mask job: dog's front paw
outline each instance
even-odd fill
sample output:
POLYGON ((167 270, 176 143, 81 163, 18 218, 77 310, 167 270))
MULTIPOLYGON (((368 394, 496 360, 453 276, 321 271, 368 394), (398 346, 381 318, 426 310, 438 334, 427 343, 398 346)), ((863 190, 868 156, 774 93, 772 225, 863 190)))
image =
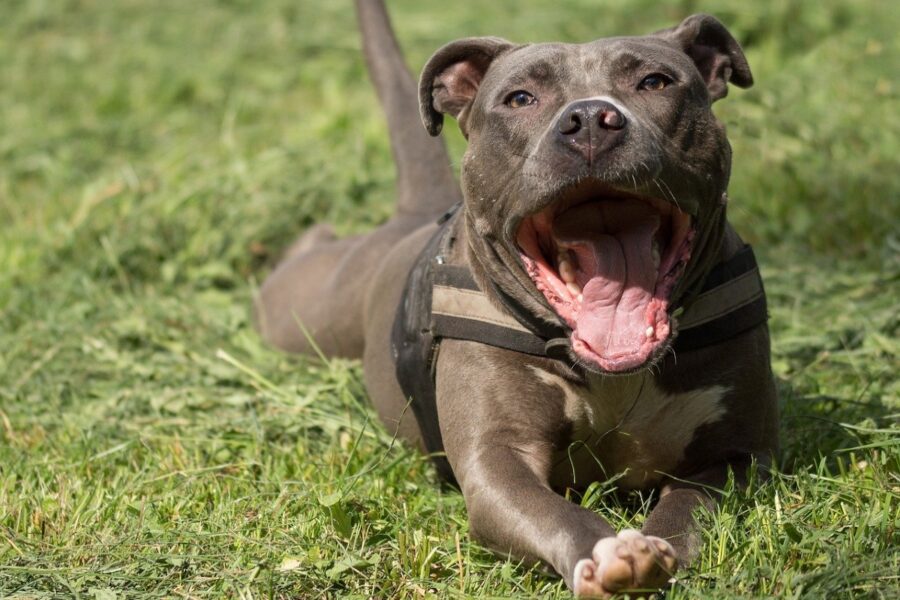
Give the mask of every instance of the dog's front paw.
POLYGON ((639 591, 654 592, 665 584, 677 568, 678 561, 673 547, 663 539, 652 536, 646 536, 635 530, 623 530, 615 537, 604 538, 598 541, 592 551, 592 559, 582 559, 576 564, 574 572, 574 589, 576 596, 583 598, 609 598, 615 593, 627 591, 639 591))

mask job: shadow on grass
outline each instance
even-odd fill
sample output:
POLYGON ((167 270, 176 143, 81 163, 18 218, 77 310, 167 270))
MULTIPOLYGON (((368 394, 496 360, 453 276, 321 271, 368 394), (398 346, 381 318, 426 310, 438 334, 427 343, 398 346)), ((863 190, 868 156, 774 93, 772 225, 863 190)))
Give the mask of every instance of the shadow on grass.
POLYGON ((785 472, 792 472, 812 467, 820 462, 823 456, 827 458, 826 464, 830 467, 836 467, 840 458, 846 452, 870 443, 874 429, 887 426, 893 411, 878 397, 862 400, 866 395, 866 388, 855 398, 841 398, 827 395, 803 393, 795 389, 785 380, 778 380, 781 405, 781 438, 782 446, 780 456, 781 469, 785 472), (861 422, 869 426, 860 426, 861 422))

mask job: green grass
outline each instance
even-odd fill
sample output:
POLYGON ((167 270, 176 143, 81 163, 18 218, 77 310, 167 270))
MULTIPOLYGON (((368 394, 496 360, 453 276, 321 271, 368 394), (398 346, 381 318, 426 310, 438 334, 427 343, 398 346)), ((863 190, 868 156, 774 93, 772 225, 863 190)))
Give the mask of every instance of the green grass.
MULTIPOLYGON (((358 363, 294 360, 262 347, 248 320, 250 297, 280 249, 314 220, 330 220, 344 232, 365 230, 391 214, 393 174, 383 120, 365 76, 349 1, 150 0, 5 0, 0 30, 0 598, 217 597, 387 598, 452 597, 569 597, 558 579, 496 558, 469 540, 461 496, 439 488, 427 459, 393 442, 367 405, 358 363)), ((776 372, 784 403, 783 456, 775 478, 746 492, 728 491, 722 512, 706 520, 705 549, 697 567, 684 573, 669 598, 900 598, 900 386, 898 382, 900 269, 897 83, 900 19, 891 2, 818 0, 766 4, 732 0, 672 2, 560 0, 392 2, 395 23, 415 69, 440 45, 459 36, 495 34, 518 40, 585 40, 611 33, 647 33, 699 10, 718 14, 744 43, 758 84, 751 91, 735 91, 716 107, 734 142, 731 218, 759 252, 769 292, 776 372)), ((602 484, 581 499, 620 526, 641 524, 648 498, 615 499, 602 484)), ((458 158, 463 140, 451 131, 451 149, 458 158)))

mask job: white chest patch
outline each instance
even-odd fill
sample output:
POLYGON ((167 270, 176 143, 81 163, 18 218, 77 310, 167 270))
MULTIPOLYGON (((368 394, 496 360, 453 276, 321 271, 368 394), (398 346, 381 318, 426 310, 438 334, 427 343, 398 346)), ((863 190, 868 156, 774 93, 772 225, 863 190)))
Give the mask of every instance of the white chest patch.
POLYGON ((668 393, 660 388, 652 375, 645 373, 621 377, 590 377, 587 386, 574 385, 555 374, 533 367, 535 374, 544 384, 558 387, 564 394, 566 415, 574 425, 571 444, 555 461, 551 479, 554 484, 584 484, 596 479, 607 479, 619 475, 618 484, 629 489, 653 486, 665 475, 672 472, 684 457, 684 452, 700 426, 718 421, 727 411, 721 400, 728 391, 726 386, 711 386, 679 393, 668 393))

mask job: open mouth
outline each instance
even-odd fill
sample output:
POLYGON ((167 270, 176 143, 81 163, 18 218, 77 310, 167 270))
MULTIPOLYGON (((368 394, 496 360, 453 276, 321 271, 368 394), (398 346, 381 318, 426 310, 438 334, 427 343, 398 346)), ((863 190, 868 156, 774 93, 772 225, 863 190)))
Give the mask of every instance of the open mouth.
POLYGON ((608 372, 623 373, 637 369, 661 354, 668 346, 671 330, 669 318, 670 297, 690 257, 694 233, 690 216, 667 201, 624 193, 596 185, 580 185, 570 189, 548 207, 525 218, 519 226, 516 238, 526 271, 555 311, 572 328, 571 345, 578 357, 608 372))

